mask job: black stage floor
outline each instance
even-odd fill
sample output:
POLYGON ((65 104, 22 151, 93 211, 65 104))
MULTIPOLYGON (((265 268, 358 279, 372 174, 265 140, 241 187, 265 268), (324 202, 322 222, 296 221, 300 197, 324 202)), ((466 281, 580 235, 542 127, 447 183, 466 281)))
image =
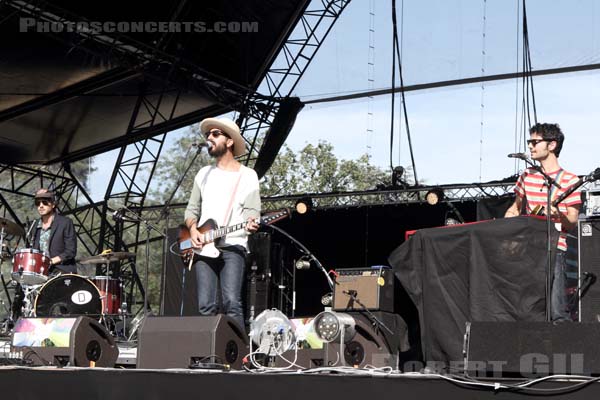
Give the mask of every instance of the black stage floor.
POLYGON ((554 398, 585 399, 600 397, 600 386, 595 380, 583 381, 548 380, 518 387, 518 382, 509 380, 479 382, 439 375, 385 373, 360 370, 328 372, 324 371, 312 373, 302 372, 271 373, 207 371, 203 370, 141 370, 125 369, 21 367, 7 366, 0 368, 0 384, 4 399, 78 399, 128 399, 179 399, 212 397, 219 399, 261 400, 278 398, 287 400, 324 399, 354 399, 377 400, 406 398, 427 399, 499 399, 522 398, 526 395, 550 395, 554 398))

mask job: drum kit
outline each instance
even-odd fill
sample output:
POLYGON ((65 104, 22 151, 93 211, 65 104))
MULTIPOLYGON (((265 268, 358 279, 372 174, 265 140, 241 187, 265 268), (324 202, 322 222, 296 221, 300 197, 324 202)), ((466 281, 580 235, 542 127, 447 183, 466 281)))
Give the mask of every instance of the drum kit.
MULTIPOLYGON (((11 282, 7 284, 2 273, 1 276, 6 294, 9 299, 8 288, 13 287, 15 292, 8 320, 14 323, 19 317, 58 317, 87 316, 101 320, 110 329, 114 328, 116 319, 122 319, 124 327, 127 308, 123 294, 123 285, 120 278, 110 276, 110 263, 135 258, 135 254, 127 252, 110 252, 76 260, 80 266, 90 266, 103 265, 107 275, 89 276, 70 273, 57 275, 49 274, 50 264, 50 257, 39 250, 28 248, 21 248, 12 253, 12 262, 11 282)), ((0 267, 11 255, 6 241, 7 237, 23 237, 24 229, 12 221, 0 217, 0 267)))

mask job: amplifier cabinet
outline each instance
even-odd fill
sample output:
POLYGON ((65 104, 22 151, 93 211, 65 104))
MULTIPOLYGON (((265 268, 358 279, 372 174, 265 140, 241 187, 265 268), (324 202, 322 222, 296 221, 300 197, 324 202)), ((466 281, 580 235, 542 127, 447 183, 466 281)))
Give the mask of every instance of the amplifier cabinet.
POLYGON ((382 268, 350 268, 337 270, 338 275, 333 297, 333 310, 338 311, 359 311, 365 308, 369 310, 390 312, 394 312, 394 275, 392 269, 382 268))

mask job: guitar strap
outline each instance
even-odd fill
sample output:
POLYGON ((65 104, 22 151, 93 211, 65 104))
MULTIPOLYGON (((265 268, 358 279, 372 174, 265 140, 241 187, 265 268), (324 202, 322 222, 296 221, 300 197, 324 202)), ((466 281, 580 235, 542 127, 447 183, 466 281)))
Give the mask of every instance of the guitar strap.
POLYGON ((223 224, 220 226, 227 226, 231 218, 232 208, 233 203, 238 186, 241 179, 242 171, 241 173, 241 168, 240 166, 240 171, 231 195, 228 207, 223 219, 223 224))

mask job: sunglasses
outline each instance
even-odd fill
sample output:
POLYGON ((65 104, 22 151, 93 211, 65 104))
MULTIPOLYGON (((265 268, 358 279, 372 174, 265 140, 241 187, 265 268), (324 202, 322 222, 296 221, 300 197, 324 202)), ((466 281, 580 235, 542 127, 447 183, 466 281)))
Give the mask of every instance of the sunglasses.
POLYGON ((205 137, 208 138, 212 135, 213 136, 216 138, 222 135, 228 138, 231 138, 228 134, 220 130, 216 129, 214 130, 212 130, 206 133, 205 132, 205 137))
POLYGON ((531 139, 527 140, 527 142, 528 146, 530 144, 535 147, 536 146, 541 142, 545 142, 543 141, 549 142, 553 140, 545 139, 531 139))
POLYGON ((48 200, 35 200, 34 202, 36 207, 40 205, 41 204, 45 205, 43 206, 48 206, 52 204, 52 202, 48 200))

